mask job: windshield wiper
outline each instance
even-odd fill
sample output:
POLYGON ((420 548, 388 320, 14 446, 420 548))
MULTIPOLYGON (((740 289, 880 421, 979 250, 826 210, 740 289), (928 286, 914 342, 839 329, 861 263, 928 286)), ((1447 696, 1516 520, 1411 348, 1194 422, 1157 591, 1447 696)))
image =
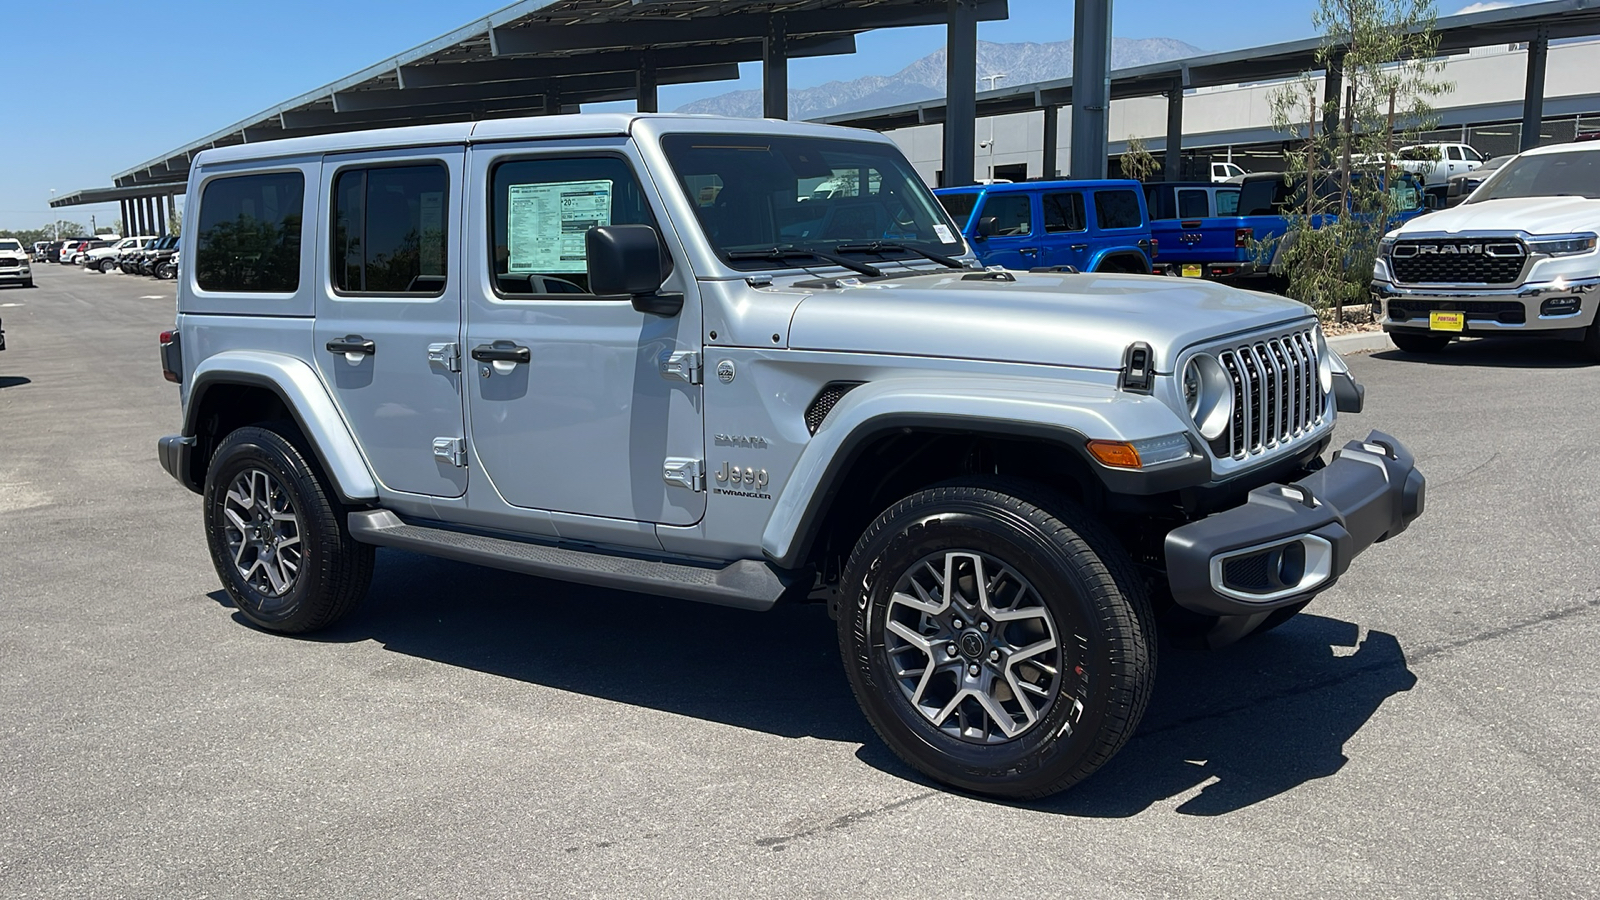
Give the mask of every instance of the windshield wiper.
POLYGON ((792 246, 776 246, 770 249, 741 251, 729 251, 725 256, 730 260, 768 260, 780 262, 787 259, 800 258, 815 258, 841 266, 869 277, 881 277, 884 273, 875 266, 850 260, 836 255, 810 250, 800 249, 792 246))
POLYGON ((840 244, 835 247, 835 253, 873 253, 884 254, 892 252, 909 252, 946 267, 959 270, 967 270, 967 266, 954 258, 898 243, 875 241, 869 242, 840 244))

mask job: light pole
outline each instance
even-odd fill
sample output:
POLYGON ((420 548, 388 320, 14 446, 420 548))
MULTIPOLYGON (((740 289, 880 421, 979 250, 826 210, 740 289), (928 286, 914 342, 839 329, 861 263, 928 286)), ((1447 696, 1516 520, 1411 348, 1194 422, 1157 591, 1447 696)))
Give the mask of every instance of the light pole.
MULTIPOLYGON (((980 148, 987 150, 988 157, 986 182, 992 184, 994 180, 993 154, 994 140, 994 117, 990 115, 987 119, 988 125, 988 139, 980 143, 980 148)), ((1007 77, 1006 73, 997 73, 981 76, 981 78, 989 81, 988 91, 994 90, 999 80, 1007 77)))
POLYGON ((56 193, 56 189, 50 189, 52 205, 53 227, 54 240, 59 240, 59 217, 54 214, 53 200, 56 193))

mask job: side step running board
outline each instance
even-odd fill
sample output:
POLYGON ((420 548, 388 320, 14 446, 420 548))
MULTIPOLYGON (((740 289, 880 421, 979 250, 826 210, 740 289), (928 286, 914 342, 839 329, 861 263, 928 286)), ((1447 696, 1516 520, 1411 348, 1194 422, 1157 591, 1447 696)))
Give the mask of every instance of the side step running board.
POLYGON ((760 611, 769 610, 790 585, 781 571, 762 561, 742 560, 717 568, 615 556, 595 552, 468 534, 444 529, 408 524, 387 509, 349 513, 348 525, 353 538, 364 543, 410 551, 510 571, 607 588, 634 591, 760 611))

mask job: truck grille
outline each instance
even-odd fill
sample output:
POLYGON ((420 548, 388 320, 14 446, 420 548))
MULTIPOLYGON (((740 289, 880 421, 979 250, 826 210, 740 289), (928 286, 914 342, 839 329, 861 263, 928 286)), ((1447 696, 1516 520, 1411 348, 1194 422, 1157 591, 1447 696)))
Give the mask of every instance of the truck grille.
POLYGON ((1519 240, 1503 238, 1491 239, 1454 239, 1401 241, 1390 250, 1390 266, 1397 282, 1411 284, 1475 284, 1506 285, 1516 283, 1521 275, 1527 255, 1525 246, 1519 240))
POLYGON ((1228 430, 1211 445, 1219 456, 1241 459, 1273 449, 1315 429, 1323 422, 1326 398, 1319 381, 1315 334, 1309 329, 1222 350, 1216 355, 1233 383, 1234 414, 1228 430))
POLYGON ((0 258, 0 269, 7 268, 21 268, 22 260, 15 258, 5 257, 7 258, 0 258))

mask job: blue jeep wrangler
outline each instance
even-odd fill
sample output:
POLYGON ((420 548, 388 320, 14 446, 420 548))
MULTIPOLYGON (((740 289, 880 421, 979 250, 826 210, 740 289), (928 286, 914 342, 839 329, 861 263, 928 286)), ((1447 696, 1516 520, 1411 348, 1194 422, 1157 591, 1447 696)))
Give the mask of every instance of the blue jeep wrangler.
POLYGON ((1070 266, 1081 272, 1152 273, 1150 224, 1140 183, 1130 180, 1085 180, 1024 182, 939 189, 934 192, 957 223, 984 264, 1022 270, 1044 267, 1070 266))

